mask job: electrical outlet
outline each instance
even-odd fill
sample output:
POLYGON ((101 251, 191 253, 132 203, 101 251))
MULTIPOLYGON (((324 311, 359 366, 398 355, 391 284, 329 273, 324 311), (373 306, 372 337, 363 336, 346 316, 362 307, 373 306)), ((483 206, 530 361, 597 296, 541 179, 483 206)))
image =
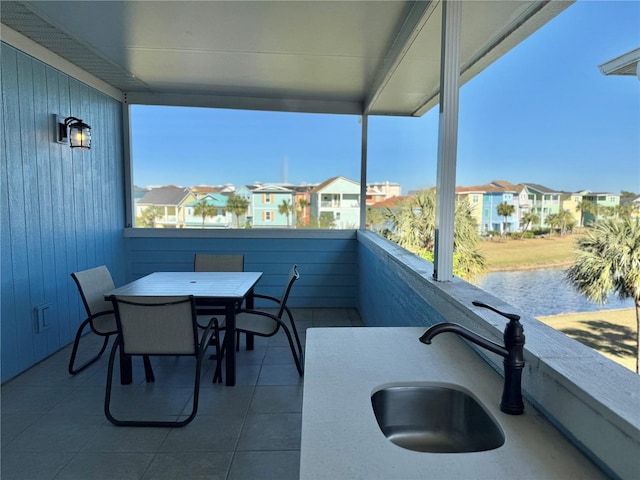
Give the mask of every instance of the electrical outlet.
POLYGON ((34 307, 34 314, 36 322, 36 330, 38 334, 46 330, 51 326, 48 320, 48 316, 51 312, 50 311, 51 303, 47 303, 34 307))

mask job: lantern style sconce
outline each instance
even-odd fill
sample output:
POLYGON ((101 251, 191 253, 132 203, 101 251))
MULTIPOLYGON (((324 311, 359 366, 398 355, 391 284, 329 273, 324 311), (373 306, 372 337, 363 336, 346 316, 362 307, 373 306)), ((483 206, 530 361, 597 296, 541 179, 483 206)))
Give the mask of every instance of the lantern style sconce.
POLYGON ((75 117, 68 117, 63 119, 60 117, 56 116, 56 122, 57 134, 56 141, 59 143, 69 143, 71 148, 86 149, 91 149, 91 127, 83 122, 82 120, 75 117))

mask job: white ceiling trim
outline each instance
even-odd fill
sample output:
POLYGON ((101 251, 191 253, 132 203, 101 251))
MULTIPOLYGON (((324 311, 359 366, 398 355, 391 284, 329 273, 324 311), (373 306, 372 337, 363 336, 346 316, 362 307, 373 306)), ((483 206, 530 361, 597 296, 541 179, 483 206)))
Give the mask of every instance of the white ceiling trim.
POLYGON ((3 24, 0 30, 0 40, 46 64, 79 81, 119 101, 123 102, 123 92, 75 65, 46 48, 7 26, 3 24))

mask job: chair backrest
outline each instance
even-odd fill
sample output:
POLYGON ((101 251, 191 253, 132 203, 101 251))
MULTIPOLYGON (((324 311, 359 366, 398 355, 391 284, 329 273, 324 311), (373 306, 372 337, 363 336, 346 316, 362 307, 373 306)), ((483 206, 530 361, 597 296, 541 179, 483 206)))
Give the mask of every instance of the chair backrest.
POLYGON ((194 271, 207 272, 240 272, 244 271, 244 255, 240 254, 206 254, 196 253, 194 260, 194 271))
POLYGON ((105 293, 115 288, 111 275, 106 266, 102 265, 91 269, 72 273, 71 275, 77 286, 88 316, 94 315, 101 312, 113 310, 112 304, 103 297, 105 293))
POLYGON ((277 316, 278 318, 282 318, 284 311, 291 289, 293 285, 300 277, 299 273, 297 269, 297 265, 294 264, 289 274, 287 282, 284 290, 280 300, 280 305, 277 316))
POLYGON ((115 312, 118 331, 120 336, 121 346, 125 354, 174 355, 195 355, 198 347, 198 337, 195 310, 195 304, 193 296, 112 296, 111 298, 115 312))

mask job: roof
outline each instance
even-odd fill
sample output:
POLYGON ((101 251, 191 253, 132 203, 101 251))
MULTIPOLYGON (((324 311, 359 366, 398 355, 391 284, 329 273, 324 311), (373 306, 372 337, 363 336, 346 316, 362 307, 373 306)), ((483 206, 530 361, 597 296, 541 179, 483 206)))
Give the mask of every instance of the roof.
POLYGON ((484 184, 486 185, 468 187, 460 186, 455 189, 456 194, 483 193, 510 193, 516 190, 510 189, 490 184, 484 184))
POLYGON ((520 185, 522 185, 530 189, 532 189, 537 191, 543 194, 555 194, 562 193, 557 191, 541 185, 532 183, 523 183, 520 185))
MULTIPOLYGON (((90 85, 130 104, 173 105, 303 112, 420 116, 439 102, 442 1, 191 1, 2 1, 2 40, 23 49, 35 42, 91 75, 90 85)), ((461 86, 573 3, 568 1, 503 0, 460 2, 462 10, 460 42, 460 82, 461 86)))
POLYGON ((228 202, 228 197, 222 194, 215 193, 213 194, 208 194, 201 198, 188 203, 184 206, 190 207, 194 207, 199 204, 203 202, 210 206, 221 207, 225 207, 228 202))
POLYGON ((391 209, 396 208, 397 204, 409 199, 413 196, 397 196, 395 197, 391 197, 376 203, 370 206, 369 208, 387 208, 391 209))
POLYGON ((138 205, 180 205, 191 192, 188 188, 185 188, 169 186, 170 187, 161 187, 152 189, 147 193, 138 201, 138 205))
POLYGON ((194 194, 213 193, 227 193, 232 192, 236 189, 231 185, 210 186, 206 185, 199 185, 197 186, 191 186, 191 190, 194 194))
POLYGON ((640 71, 639 67, 640 57, 640 47, 639 47, 611 60, 600 65, 599 66, 600 71, 605 75, 628 75, 637 76, 640 81, 640 71))
POLYGON ((337 176, 328 179, 318 185, 309 191, 313 194, 320 192, 333 183, 341 179, 351 183, 358 184, 359 183, 355 181, 343 176, 337 176))
POLYGON ((263 193, 267 192, 272 193, 293 193, 293 190, 284 186, 280 185, 272 184, 264 184, 252 189, 252 193, 263 193))

